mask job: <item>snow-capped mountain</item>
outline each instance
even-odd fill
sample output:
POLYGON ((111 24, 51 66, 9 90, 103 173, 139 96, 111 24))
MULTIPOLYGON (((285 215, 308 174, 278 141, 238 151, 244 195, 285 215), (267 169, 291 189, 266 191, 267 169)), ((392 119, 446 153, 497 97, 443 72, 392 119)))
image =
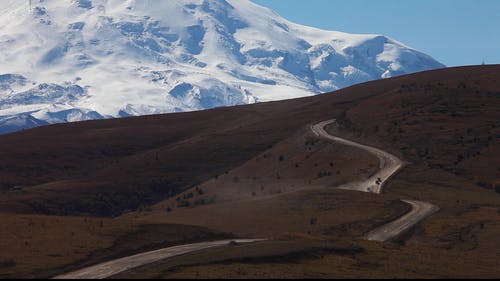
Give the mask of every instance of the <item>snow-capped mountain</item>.
POLYGON ((51 123, 125 116, 196 110, 216 107, 299 97, 330 91, 362 82, 425 70, 445 67, 432 58, 383 35, 360 35, 321 30, 289 22, 270 10, 247 0, 32 0, 31 10, 28 0, 1 0, 0 6, 0 133, 51 123))

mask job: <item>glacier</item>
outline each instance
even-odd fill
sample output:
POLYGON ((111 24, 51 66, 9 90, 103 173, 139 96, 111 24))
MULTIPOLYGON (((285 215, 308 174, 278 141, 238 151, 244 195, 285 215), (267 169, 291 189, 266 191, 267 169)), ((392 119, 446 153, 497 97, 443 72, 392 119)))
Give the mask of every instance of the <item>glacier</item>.
POLYGON ((353 34, 324 30, 292 23, 271 10, 247 0, 33 0, 31 10, 27 1, 1 0, 0 6, 0 134, 49 124, 108 118, 200 110, 219 107, 295 98, 328 92, 363 82, 427 70, 446 67, 433 58, 386 36, 375 34, 353 34))

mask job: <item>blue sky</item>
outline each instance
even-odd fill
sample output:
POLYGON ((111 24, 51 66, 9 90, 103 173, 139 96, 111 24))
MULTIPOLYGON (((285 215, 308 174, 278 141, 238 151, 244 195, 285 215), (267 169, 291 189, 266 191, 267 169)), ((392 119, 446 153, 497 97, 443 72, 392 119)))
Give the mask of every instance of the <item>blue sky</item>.
POLYGON ((431 56, 448 66, 480 64, 484 61, 489 64, 500 64, 500 0, 251 0, 254 2, 272 9, 282 16, 294 22, 324 29, 340 31, 351 33, 369 33, 384 34, 431 56))

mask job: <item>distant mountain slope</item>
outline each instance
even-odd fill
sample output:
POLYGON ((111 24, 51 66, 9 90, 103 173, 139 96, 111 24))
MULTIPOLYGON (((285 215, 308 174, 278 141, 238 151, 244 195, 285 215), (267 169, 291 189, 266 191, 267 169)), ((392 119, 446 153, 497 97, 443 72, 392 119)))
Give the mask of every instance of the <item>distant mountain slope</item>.
POLYGON ((0 6, 0 118, 17 118, 18 129, 33 125, 114 117, 197 110, 225 106, 291 98, 331 91, 361 82, 425 70, 445 67, 437 61, 392 39, 379 35, 357 35, 316 29, 291 23, 270 10, 245 0, 35 0, 31 12, 27 1, 3 0, 0 6))
MULTIPOLYGON (((315 179, 330 168, 331 160, 327 157, 324 163, 328 168, 315 166, 322 157, 316 150, 309 151, 309 146, 320 146, 306 136, 300 141, 290 136, 314 135, 308 130, 308 124, 336 118, 353 140, 366 140, 366 144, 379 147, 411 163, 402 173, 410 176, 413 182, 425 184, 422 169, 431 173, 443 173, 466 181, 475 188, 482 189, 475 183, 482 182, 488 186, 498 181, 500 149, 500 125, 498 121, 500 110, 500 87, 496 81, 500 81, 500 65, 453 68, 425 72, 360 84, 332 93, 290 100, 192 112, 70 123, 42 127, 2 136, 0 142, 0 212, 35 212, 47 214, 91 214, 101 216, 117 215, 140 206, 155 203, 214 178, 229 178, 226 173, 259 155, 281 162, 279 156, 284 156, 283 167, 290 167, 289 175, 296 180, 282 183, 285 174, 276 175, 274 164, 266 168, 260 161, 251 161, 253 169, 234 186, 241 189, 245 182, 254 185, 252 176, 276 178, 278 186, 303 182, 303 174, 297 173, 296 162, 303 169, 302 161, 290 157, 286 150, 275 150, 278 142, 299 143, 311 154, 310 168, 315 179)), ((452 188, 439 196, 463 196, 457 190, 464 186, 456 180, 447 182, 446 188, 452 188)), ((416 193, 422 191, 413 185, 402 184, 401 188, 416 193)), ((359 160, 363 158, 350 152, 348 157, 359 160)), ((490 198, 496 191, 484 187, 490 198)), ((386 187, 395 191, 400 188, 386 187)), ((340 180, 335 174, 333 180, 340 180)), ((345 147, 339 149, 345 153, 345 147)))

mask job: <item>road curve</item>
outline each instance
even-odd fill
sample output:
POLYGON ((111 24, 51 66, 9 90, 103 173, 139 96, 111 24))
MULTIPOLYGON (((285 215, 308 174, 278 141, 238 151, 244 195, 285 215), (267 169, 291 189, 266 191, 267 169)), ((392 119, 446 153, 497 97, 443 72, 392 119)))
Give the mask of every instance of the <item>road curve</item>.
MULTIPOLYGON (((366 180, 348 183, 337 188, 380 194, 383 186, 386 181, 398 171, 404 167, 404 163, 395 156, 382 150, 330 135, 325 129, 326 126, 336 122, 335 120, 329 120, 318 123, 310 128, 318 137, 322 137, 333 141, 339 143, 363 149, 377 156, 380 162, 379 166, 380 170, 366 180)), ((412 206, 412 210, 398 219, 382 226, 372 231, 365 235, 365 239, 373 241, 378 241, 383 242, 395 237, 408 230, 422 220, 438 211, 440 208, 435 205, 425 202, 410 200, 400 200, 412 206)))
POLYGON ((404 202, 412 206, 412 210, 408 213, 398 219, 394 221, 384 225, 370 232, 365 235, 365 239, 373 241, 378 241, 383 242, 388 240, 398 235, 416 224, 423 219, 433 214, 439 210, 439 208, 432 204, 420 201, 408 200, 401 200, 404 202))
MULTIPOLYGON (((161 249, 118 259, 106 262, 61 275, 56 276, 52 279, 102 279, 113 276, 122 272, 158 261, 173 257, 206 249, 224 246, 233 243, 251 243, 266 240, 264 239, 238 239, 234 240, 226 240, 183 245, 161 249)), ((342 185, 339 188, 379 194, 382 190, 384 183, 393 175, 404 166, 403 162, 393 155, 379 149, 353 142, 348 140, 333 136, 326 132, 324 127, 335 122, 335 120, 329 120, 318 123, 310 128, 318 137, 322 137, 338 143, 355 147, 365 150, 377 156, 380 162, 379 171, 367 179, 363 181, 354 182, 342 185)), ((412 211, 394 221, 376 229, 368 233, 364 238, 368 240, 379 241, 386 241, 398 235, 407 230, 425 218, 438 211, 438 207, 429 203, 417 201, 401 200, 412 206, 412 211)))
POLYGON ((374 155, 379 159, 379 171, 374 174, 366 180, 348 183, 340 186, 337 188, 343 189, 354 190, 379 194, 382 190, 384 183, 393 175, 404 166, 403 162, 395 156, 391 154, 376 148, 364 145, 351 141, 334 136, 333 136, 326 132, 325 128, 327 125, 337 122, 334 120, 327 120, 319 123, 311 127, 312 131, 319 137, 322 137, 342 144, 359 148, 365 150, 374 155))
POLYGON ((224 246, 232 243, 236 243, 240 244, 245 243, 250 243, 264 241, 264 239, 234 239, 232 240, 226 240, 183 245, 147 252, 106 262, 85 268, 69 273, 56 276, 52 279, 103 279, 131 269, 165 259, 206 249, 224 246))

